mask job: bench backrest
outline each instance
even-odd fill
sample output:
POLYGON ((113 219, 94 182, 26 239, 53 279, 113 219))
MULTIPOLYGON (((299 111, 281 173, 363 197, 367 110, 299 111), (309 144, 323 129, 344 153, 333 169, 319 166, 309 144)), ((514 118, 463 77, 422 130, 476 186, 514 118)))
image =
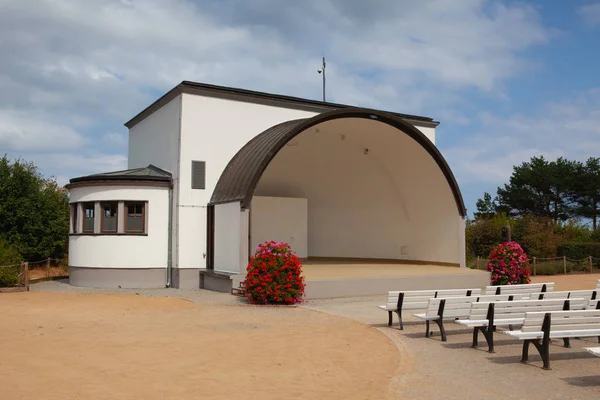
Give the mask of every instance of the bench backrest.
POLYGON ((440 314, 441 303, 444 302, 443 313, 444 317, 449 317, 467 316, 469 313, 471 308, 471 304, 478 302, 485 301, 487 305, 491 302, 502 301, 508 301, 514 298, 520 298, 524 295, 480 295, 478 296, 472 296, 437 298, 430 298, 428 302, 426 314, 428 316, 435 316, 440 314))
POLYGON ((548 282, 546 283, 525 284, 507 285, 499 285, 485 286, 484 294, 488 295, 497 294, 505 294, 549 292, 553 290, 554 286, 554 282, 548 282))
MULTIPOLYGON (((594 300, 600 298, 600 291, 594 290, 574 290, 572 291, 564 291, 542 292, 539 293, 538 299, 555 299, 579 298, 583 298, 587 300, 594 300)), ((531 298, 536 297, 532 294, 531 298)))
POLYGON ((594 299, 596 300, 592 300, 588 301, 588 303, 586 307, 586 309, 600 309, 600 299, 594 299))
POLYGON ((600 290, 600 279, 598 279, 597 282, 595 289, 598 290, 600 290))
POLYGON ((391 308, 396 307, 399 303, 401 293, 402 295, 402 304, 403 308, 412 309, 423 309, 427 308, 429 299, 439 297, 461 297, 475 295, 479 295, 482 289, 472 289, 453 289, 431 290, 399 291, 392 291, 388 292, 387 307, 391 308))
POLYGON ((600 310, 576 310, 572 311, 533 312, 527 312, 521 329, 522 332, 537 332, 545 330, 554 331, 574 331, 596 329, 600 330, 600 310), (549 328, 543 326, 546 315, 549 315, 549 328))
MULTIPOLYGON (((508 318, 512 319, 517 318, 524 318, 526 312, 535 311, 558 311, 568 309, 583 309, 588 302, 582 298, 574 298, 572 299, 529 300, 524 300, 502 301, 493 303, 493 316, 495 320, 508 318)), ((484 303, 472 303, 469 318, 473 320, 479 320, 488 318, 488 314, 490 307, 490 302, 484 303)))

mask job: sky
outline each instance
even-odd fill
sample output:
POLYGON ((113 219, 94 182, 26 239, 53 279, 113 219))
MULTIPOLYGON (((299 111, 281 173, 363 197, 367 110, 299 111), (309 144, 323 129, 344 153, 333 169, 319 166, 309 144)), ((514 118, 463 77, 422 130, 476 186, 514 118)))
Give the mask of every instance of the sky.
POLYGON ((513 167, 540 154, 551 160, 561 156, 578 161, 600 156, 600 0, 369 0, 93 0, 0 0, 0 154, 35 162, 46 177, 55 177, 61 185, 78 176, 127 168, 127 130, 123 124, 179 82, 187 80, 321 100, 322 80, 317 72, 323 55, 327 60, 327 101, 430 117, 439 122, 436 143, 457 177, 469 215, 475 210, 475 202, 485 191, 495 194, 497 187, 508 181, 513 167))

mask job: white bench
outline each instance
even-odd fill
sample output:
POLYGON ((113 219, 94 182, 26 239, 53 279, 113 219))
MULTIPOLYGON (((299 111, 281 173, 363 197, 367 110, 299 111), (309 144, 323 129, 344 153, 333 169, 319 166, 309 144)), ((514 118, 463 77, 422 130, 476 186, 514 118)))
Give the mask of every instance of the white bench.
POLYGON ((568 299, 558 298, 556 299, 532 300, 533 299, 508 301, 472 303, 469 315, 467 319, 455 321, 458 324, 468 327, 473 327, 473 338, 472 347, 478 347, 478 332, 482 333, 488 345, 488 352, 494 353, 494 340, 493 333, 496 328, 501 326, 506 327, 512 330, 513 326, 522 325, 526 312, 533 311, 542 311, 546 312, 550 311, 571 310, 573 309, 580 310, 585 308, 588 302, 582 298, 576 298, 568 299))
POLYGON ((439 290, 426 290, 404 291, 389 291, 386 305, 380 305, 379 308, 388 312, 388 326, 391 326, 393 322, 393 313, 397 313, 399 320, 399 324, 401 331, 403 328, 402 311, 409 309, 426 309, 430 298, 443 297, 461 297, 475 295, 479 295, 482 289, 443 289, 439 290))
POLYGON ((591 348, 585 348, 585 350, 586 350, 592 354, 598 357, 600 357, 600 347, 595 347, 591 348))
MULTIPOLYGON (((547 370, 550 369, 550 361, 549 357, 550 343, 551 339, 563 339, 586 337, 596 337, 600 336, 600 310, 580 310, 564 311, 542 312, 527 312, 522 325, 521 330, 509 331, 503 333, 524 341, 521 362, 526 363, 528 360, 529 343, 533 343, 541 356, 543 361, 543 368, 547 370)), ((565 339, 565 347, 570 347, 570 344, 565 339)))
MULTIPOLYGON (((538 299, 559 299, 580 298, 584 298, 587 302, 595 300, 600 299, 600 291, 596 290, 574 290, 572 291, 563 291, 541 292, 539 294, 538 299)), ((535 295, 532 294, 531 298, 534 299, 535 295)))
POLYGON ((600 279, 598 279, 597 282, 595 289, 598 290, 600 290, 600 279))
POLYGON ((498 301, 511 301, 515 298, 519 298, 523 295, 481 295, 477 296, 470 296, 443 298, 430 298, 428 302, 426 313, 414 314, 415 317, 425 320, 426 324, 426 337, 430 337, 430 321, 436 322, 440 330, 442 341, 446 341, 446 333, 443 323, 444 319, 455 319, 468 317, 470 312, 472 303, 479 302, 486 302, 486 303, 498 301))
POLYGON ((548 282, 546 283, 534 283, 526 284, 504 285, 498 285, 486 286, 483 294, 487 295, 500 294, 508 294, 545 292, 549 292, 553 290, 554 286, 554 282, 548 282))

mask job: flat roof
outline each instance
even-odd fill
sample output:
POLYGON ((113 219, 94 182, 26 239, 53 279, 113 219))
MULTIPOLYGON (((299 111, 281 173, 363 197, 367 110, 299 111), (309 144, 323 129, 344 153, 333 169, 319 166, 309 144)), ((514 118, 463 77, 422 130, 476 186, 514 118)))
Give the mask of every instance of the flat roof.
MULTIPOLYGON (((330 111, 334 109, 355 108, 356 106, 313 100, 290 96, 215 85, 188 81, 183 81, 166 93, 130 120, 124 124, 127 128, 131 128, 172 100, 183 93, 239 101, 244 101, 252 103, 317 112, 323 112, 330 111)), ((422 126, 435 127, 440 123, 428 117, 406 114, 382 110, 379 110, 393 115, 417 124, 422 126)))

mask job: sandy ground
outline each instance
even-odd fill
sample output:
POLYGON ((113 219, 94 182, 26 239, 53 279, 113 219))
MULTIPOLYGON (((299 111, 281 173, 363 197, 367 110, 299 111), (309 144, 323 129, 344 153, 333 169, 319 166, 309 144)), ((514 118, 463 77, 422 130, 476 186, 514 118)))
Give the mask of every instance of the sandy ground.
POLYGON ((233 399, 277 399, 286 398, 325 399, 371 399, 394 398, 395 388, 389 383, 398 381, 400 357, 393 344, 380 332, 351 320, 302 308, 202 305, 176 298, 153 298, 132 294, 121 295, 35 292, 0 295, 0 398, 9 400, 26 399, 233 399))
POLYGON ((463 274, 474 273, 469 269, 448 266, 428 265, 395 264, 369 263, 362 263, 358 262, 348 263, 331 262, 333 263, 309 261, 302 264, 303 272, 307 280, 351 278, 378 277, 409 276, 413 276, 427 274, 435 275, 452 274, 463 274))
POLYGON ((545 276, 539 276, 531 277, 532 284, 533 283, 555 282, 554 290, 556 291, 579 290, 577 289, 586 290, 592 290, 596 288, 596 283, 600 278, 600 274, 587 274, 583 273, 581 274, 555 275, 545 276))
MULTIPOLYGON (((255 307, 234 296, 200 290, 159 289, 153 290, 119 290, 120 295, 108 294, 114 291, 70 287, 63 282, 44 282, 32 286, 32 293, 0 294, 0 386, 2 399, 174 399, 285 398, 294 396, 306 399, 391 399, 591 399, 600 398, 600 359, 586 352, 583 347, 599 345, 594 339, 572 340, 572 349, 562 348, 562 341, 554 341, 551 347, 551 371, 542 370, 540 357, 532 346, 529 365, 519 363, 523 343, 499 332, 495 334, 496 352, 490 355, 481 336, 479 349, 471 349, 472 331, 450 321, 446 323, 448 342, 441 342, 436 326, 432 338, 424 338, 425 324, 411 315, 417 311, 405 312, 405 330, 387 326, 387 314, 376 306, 385 302, 385 296, 316 300, 309 301, 298 308, 255 307)), ((537 276, 534 282, 555 281, 557 290, 593 289, 600 275, 537 276)))

